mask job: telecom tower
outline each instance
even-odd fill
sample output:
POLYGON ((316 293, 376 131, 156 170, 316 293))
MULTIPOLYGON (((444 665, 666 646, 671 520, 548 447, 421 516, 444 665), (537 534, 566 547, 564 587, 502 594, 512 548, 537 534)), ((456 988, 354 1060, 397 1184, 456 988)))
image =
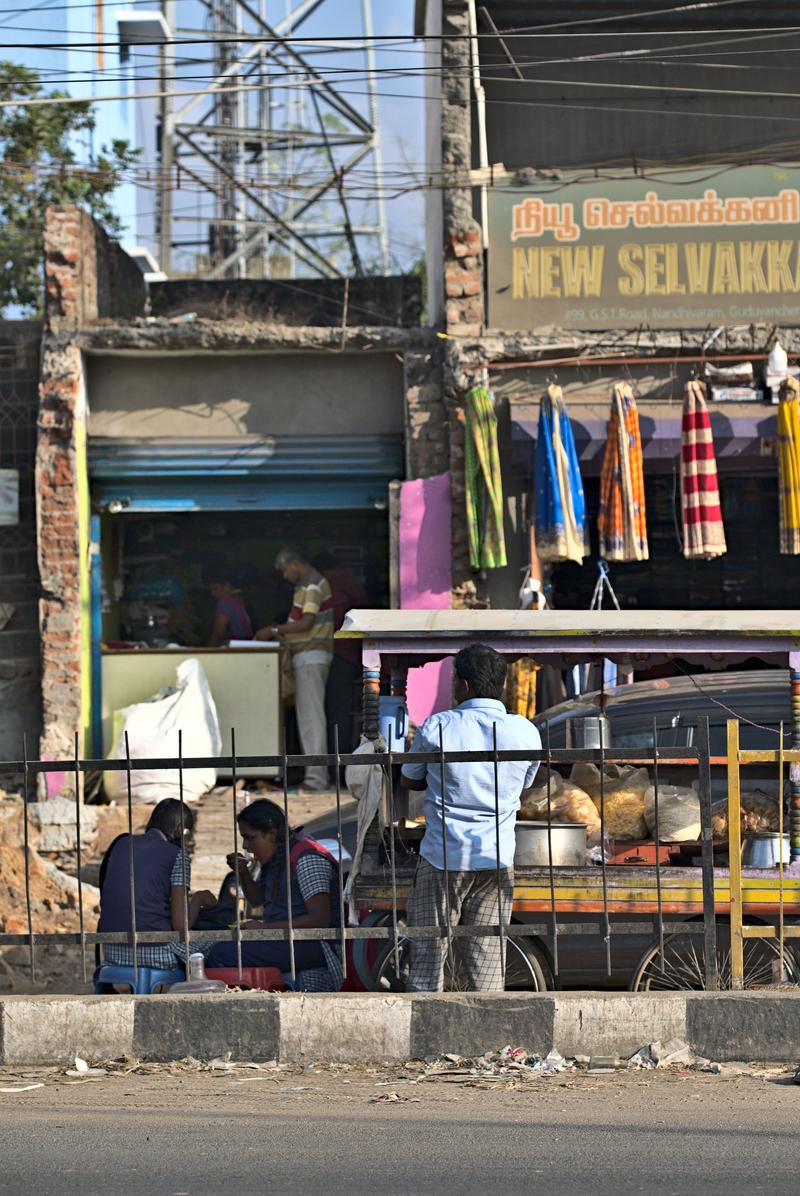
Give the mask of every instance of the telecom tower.
MULTIPOLYGON (((385 212, 381 189, 381 150, 375 70, 371 0, 360 0, 361 37, 332 46, 328 38, 312 44, 308 24, 313 15, 335 7, 333 0, 285 0, 284 15, 272 25, 267 15, 281 0, 162 0, 162 11, 174 42, 162 49, 157 233, 161 268, 168 273, 191 273, 210 279, 360 275, 370 268, 389 273, 385 212), (180 27, 190 15, 206 14, 205 29, 180 27), (351 69, 332 78, 349 80, 340 87, 326 75, 325 65, 351 69), (290 39, 301 31, 304 41, 295 47, 290 39), (213 78, 199 91, 198 76, 205 82, 211 68, 213 78)), ((331 16, 341 18, 341 4, 331 16)))

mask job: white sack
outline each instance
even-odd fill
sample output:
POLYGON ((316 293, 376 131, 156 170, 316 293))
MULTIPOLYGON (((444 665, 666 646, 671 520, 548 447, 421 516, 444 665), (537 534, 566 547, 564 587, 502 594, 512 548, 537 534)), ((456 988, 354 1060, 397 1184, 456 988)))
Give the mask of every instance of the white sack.
MULTIPOLYGON (((701 815, 699 795, 691 788, 661 784, 659 788, 659 800, 658 804, 659 838, 660 842, 695 842, 701 837, 701 815)), ((651 833, 655 834, 655 789, 649 786, 645 794, 644 817, 651 833)))
MULTIPOLYGON (((365 841, 369 829, 377 814, 382 831, 385 825, 384 816, 385 802, 381 799, 388 798, 386 771, 382 764, 348 765, 345 770, 345 780, 348 790, 358 803, 357 822, 357 841, 353 861, 345 889, 345 899, 350 900, 353 886, 360 872, 365 841)), ((380 736, 374 741, 363 736, 354 754, 374 758, 375 752, 386 753, 386 743, 380 736)), ((358 925, 358 914, 351 902, 350 907, 350 924, 358 925)))
MULTIPOLYGON (((178 754, 178 732, 182 731, 182 753, 184 758, 220 756, 222 744, 216 708, 202 665, 197 658, 189 658, 177 667, 177 688, 163 690, 147 701, 132 705, 114 713, 115 741, 109 759, 126 759, 125 734, 127 730, 131 758, 175 758, 178 754)), ((132 801, 138 804, 155 803, 165 798, 179 798, 179 775, 177 769, 133 770, 131 774, 132 801)), ((195 801, 216 784, 216 768, 183 770, 183 792, 185 801, 195 801)), ((107 795, 113 800, 127 802, 127 783, 125 770, 104 771, 104 784, 107 795)))

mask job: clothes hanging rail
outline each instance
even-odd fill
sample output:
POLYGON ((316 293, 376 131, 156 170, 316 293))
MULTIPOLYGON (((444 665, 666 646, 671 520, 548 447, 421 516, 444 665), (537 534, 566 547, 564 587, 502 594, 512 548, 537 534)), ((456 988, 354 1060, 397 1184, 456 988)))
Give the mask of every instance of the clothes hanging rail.
MULTIPOLYGON (((556 358, 542 358, 511 361, 467 363, 458 367, 466 371, 484 369, 490 372, 529 367, 550 368, 557 366, 612 366, 685 363, 705 363, 737 361, 763 361, 766 357, 766 350, 758 353, 743 353, 733 352, 725 354, 677 355, 622 356, 594 357, 584 355, 556 358)), ((790 360, 800 361, 800 354, 788 354, 790 360)))

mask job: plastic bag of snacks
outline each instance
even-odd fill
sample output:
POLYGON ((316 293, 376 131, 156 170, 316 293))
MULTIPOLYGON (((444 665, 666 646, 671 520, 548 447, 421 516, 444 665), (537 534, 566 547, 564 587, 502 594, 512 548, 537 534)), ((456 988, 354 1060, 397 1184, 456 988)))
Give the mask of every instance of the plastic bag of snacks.
MULTIPOLYGON (((700 839, 701 829, 700 803, 698 794, 694 789, 663 784, 659 788, 658 799, 658 830, 660 842, 692 842, 700 839)), ((653 787, 649 787, 645 794, 644 817, 651 834, 655 835, 655 793, 653 787)))
MULTIPOLYGON (((779 832, 779 806, 777 800, 762 791, 755 790, 741 793, 741 835, 764 831, 779 832)), ((728 819, 727 798, 714 803, 711 808, 712 822, 712 833, 714 840, 726 840, 728 835, 728 819)), ((788 819, 785 821, 788 829, 788 819)))
MULTIPOLYGON (((588 762, 578 762, 573 765, 570 775, 570 779, 583 790, 588 793, 598 807, 600 802, 600 770, 595 764, 588 762)), ((627 778, 632 776, 638 771, 634 767, 606 764, 603 771, 604 779, 604 788, 606 796, 627 778)))
MULTIPOLYGON (((616 840, 636 840, 648 838, 648 830, 644 815, 644 798, 650 783, 647 769, 628 766, 605 765, 604 770, 604 813, 605 829, 609 837, 616 840)), ((598 810, 600 806, 600 771, 593 763, 576 763, 571 772, 571 780, 589 793, 598 810)))
POLYGON ((628 770, 628 775, 620 779, 616 787, 604 793, 604 823, 606 831, 612 840, 640 840, 648 837, 648 830, 644 815, 645 795, 650 783, 647 770, 643 768, 635 770, 628 770))
MULTIPOLYGON (((556 770, 550 770, 550 816, 553 821, 581 823, 586 825, 588 844, 599 842, 600 818, 596 807, 587 793, 574 784, 571 780, 565 780, 556 770)), ((536 779, 537 784, 525 798, 518 814, 518 819, 530 821, 548 821, 548 809, 547 769, 540 769, 536 779)))

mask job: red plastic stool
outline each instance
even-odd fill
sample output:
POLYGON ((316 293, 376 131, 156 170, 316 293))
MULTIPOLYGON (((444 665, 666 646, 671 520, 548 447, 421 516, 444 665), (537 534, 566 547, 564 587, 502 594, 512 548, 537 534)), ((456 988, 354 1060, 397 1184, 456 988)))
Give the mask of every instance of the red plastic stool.
POLYGON ((230 986, 255 990, 272 991, 285 991, 286 988, 281 970, 273 967, 249 967, 243 966, 240 973, 237 967, 211 968, 206 969, 206 976, 210 979, 220 979, 230 986))

